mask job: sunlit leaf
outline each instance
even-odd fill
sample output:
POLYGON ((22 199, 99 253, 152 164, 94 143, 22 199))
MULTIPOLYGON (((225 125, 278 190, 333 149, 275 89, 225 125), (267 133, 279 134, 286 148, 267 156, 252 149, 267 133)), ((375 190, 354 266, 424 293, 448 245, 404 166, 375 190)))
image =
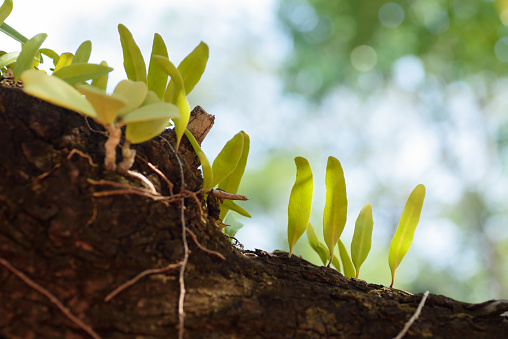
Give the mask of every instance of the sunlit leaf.
MULTIPOLYGON (((161 102, 142 106, 128 113, 121 118, 121 121, 126 124, 130 124, 136 122, 158 120, 163 120, 170 121, 168 120, 179 116, 179 112, 178 107, 172 104, 161 102)), ((166 126, 168 125, 166 122, 166 126)))
POLYGON ((13 52, 11 53, 6 53, 0 56, 0 68, 6 67, 7 66, 15 62, 16 62, 17 59, 20 53, 18 52, 13 52))
POLYGON ((186 129, 185 134, 192 146, 199 159, 202 166, 203 178, 203 187, 212 187, 211 184, 213 179, 213 175, 212 168, 206 156, 198 143, 195 138, 190 131, 186 129))
POLYGON ((415 231, 419 221, 421 213, 426 192, 425 186, 420 183, 413 191, 409 197, 400 219, 397 229, 392 239, 389 254, 389 265, 391 270, 392 278, 391 287, 393 287, 396 270, 403 259, 411 247, 415 231))
MULTIPOLYGON (((193 89, 200 79, 205 70, 209 55, 209 51, 208 46, 202 42, 179 64, 178 69, 182 76, 183 81, 186 94, 189 94, 193 89)), ((173 79, 171 79, 166 92, 166 97, 169 102, 174 94, 173 90, 174 86, 173 79)))
MULTIPOLYGON (((248 135, 243 131, 241 131, 243 138, 243 147, 241 156, 236 167, 233 172, 219 183, 218 188, 223 190, 229 193, 236 194, 238 190, 240 183, 246 167, 250 146, 250 139, 248 135)), ((226 207, 222 208, 221 206, 220 219, 224 219, 228 211, 226 207)))
MULTIPOLYGON (((101 76, 97 77, 95 77, 92 81, 92 86, 96 87, 106 92, 109 75, 109 73, 107 73, 101 76)), ((108 66, 106 62, 104 61, 102 61, 100 65, 106 67, 108 66)))
POLYGON ((314 228, 311 223, 309 223, 306 230, 307 238, 309 243, 311 247, 319 256, 325 266, 327 262, 330 256, 329 257, 329 252, 325 246, 321 244, 316 233, 314 228))
POLYGON ((221 181, 232 173, 236 168, 242 154, 244 142, 244 138, 243 134, 239 131, 233 138, 229 140, 220 152, 212 164, 213 180, 210 187, 204 187, 205 191, 210 188, 214 187, 221 181))
POLYGON ((73 63, 66 66, 61 67, 57 70, 53 72, 53 76, 56 76, 70 84, 80 83, 85 81, 103 76, 107 74, 113 70, 113 68, 106 66, 97 64, 81 63, 73 63))
POLYGON ((229 210, 233 211, 245 217, 251 218, 251 215, 243 208, 231 200, 225 199, 222 205, 226 206, 229 210))
POLYGON ((181 138, 185 132, 187 127, 188 122, 190 117, 190 109, 189 104, 187 100, 185 90, 184 90, 182 77, 180 73, 176 67, 166 57, 155 55, 153 58, 163 70, 165 72, 171 77, 175 84, 174 93, 175 91, 176 95, 174 95, 172 100, 166 100, 165 96, 164 101, 176 104, 180 110, 180 118, 175 120, 175 131, 177 138, 177 150, 179 145, 181 138))
POLYGON ((87 40, 82 43, 78 48, 76 52, 72 61, 72 64, 83 63, 87 63, 89 60, 91 53, 92 45, 91 41, 87 40))
POLYGON ((13 75, 16 80, 20 77, 21 73, 30 68, 34 61, 34 60, 39 53, 39 49, 42 44, 47 37, 48 34, 42 33, 35 36, 29 40, 22 46, 22 50, 20 54, 17 59, 14 69, 13 75))
POLYGON ((360 269, 361 266, 366 259, 370 251, 371 247, 371 243, 373 227, 372 206, 369 204, 364 206, 360 212, 355 224, 355 228, 351 244, 351 257, 356 270, 356 278, 358 278, 360 269))
POLYGON ((163 99, 167 84, 168 80, 168 74, 161 69, 157 62, 153 61, 151 56, 158 55, 168 58, 168 54, 166 46, 163 39, 159 34, 155 34, 153 42, 150 62, 148 72, 147 79, 148 89, 154 91, 161 100, 163 99))
POLYGON ((2 24, 12 11, 13 7, 13 1, 11 0, 4 0, 3 4, 0 7, 0 24, 2 24))
POLYGON ((118 115, 119 110, 127 104, 123 98, 119 97, 112 96, 107 94, 102 90, 89 85, 78 85, 77 87, 78 91, 85 95, 87 100, 91 103, 94 108, 99 120, 102 124, 107 125, 112 124, 116 119, 118 115))
POLYGON ((124 66, 127 76, 129 80, 147 82, 146 66, 140 50, 133 38, 133 37, 129 30, 123 25, 119 23, 118 28, 120 36, 121 44, 123 52, 124 66))
POLYGON ((144 142, 151 139, 160 134, 169 126, 169 119, 155 119, 153 120, 136 122, 127 124, 126 131, 126 139, 130 141, 133 144, 144 142))
POLYGON ((346 186, 342 167, 339 161, 335 158, 330 156, 327 163, 325 180, 326 188, 326 199, 323 217, 323 233, 325 242, 330 252, 330 262, 332 261, 334 253, 334 248, 342 233, 345 226, 347 215, 347 205, 346 186))
POLYGON ((83 114, 92 117, 96 119, 97 115, 92 105, 73 87, 66 82, 57 77, 49 76, 43 72, 34 70, 27 70, 21 74, 20 78, 24 85, 23 90, 27 93, 38 98, 46 101, 58 106, 66 108, 83 114))
POLYGON ((133 110, 141 106, 144 102, 146 98, 148 91, 147 84, 141 81, 123 80, 116 86, 114 92, 114 96, 120 97, 127 103, 118 113, 118 117, 121 117, 133 110))
POLYGON ((230 237, 234 237, 238 231, 242 228, 243 228, 244 224, 238 221, 231 215, 230 214, 224 222, 228 225, 223 228, 224 232, 225 233, 229 235, 230 237))
MULTIPOLYGON (((336 269, 337 271, 342 272, 341 267, 341 265, 338 256, 334 256, 332 260, 332 264, 336 269)), ((330 258, 329 252, 325 245, 324 246, 321 242, 320 245, 320 246, 325 249, 326 249, 326 253, 328 253, 327 260, 328 262, 329 256, 330 258)))
POLYGON ((67 52, 61 54, 56 65, 55 66, 54 72, 58 71, 60 68, 71 65, 74 55, 71 53, 67 52))
POLYGON ((60 56, 59 54, 52 50, 47 48, 42 48, 39 50, 41 54, 43 54, 47 56, 53 60, 53 65, 56 66, 59 60, 60 56))
POLYGON ((309 163, 304 157, 296 157, 294 160, 297 168, 296 179, 291 192, 288 207, 288 242, 291 256, 294 246, 305 231, 309 223, 311 213, 313 189, 313 177, 311 168, 309 163))
POLYGON ((351 278, 355 277, 355 269, 347 251, 347 250, 342 241, 339 238, 338 242, 339 252, 344 270, 344 276, 351 278))
POLYGON ((8 36, 19 42, 23 44, 27 42, 29 40, 28 39, 13 28, 4 22, 0 24, 0 32, 2 32, 8 36))

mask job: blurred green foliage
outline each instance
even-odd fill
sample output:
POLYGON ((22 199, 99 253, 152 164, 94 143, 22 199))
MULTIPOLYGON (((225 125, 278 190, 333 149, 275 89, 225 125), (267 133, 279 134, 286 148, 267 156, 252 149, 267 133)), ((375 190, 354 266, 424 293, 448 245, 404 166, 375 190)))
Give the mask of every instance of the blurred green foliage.
POLYGON ((329 89, 338 84, 355 85, 358 71, 375 71, 383 79, 389 78, 394 62, 405 55, 415 55, 419 57, 427 73, 434 74, 447 83, 480 72, 491 72, 497 75, 506 74, 508 58, 508 29, 501 21, 504 6, 501 0, 497 11, 494 1, 476 0, 430 0, 388 1, 374 0, 370 1, 322 0, 283 0, 279 9, 279 16, 285 28, 293 39, 293 51, 284 67, 288 90, 300 93, 317 100, 322 99, 329 89))

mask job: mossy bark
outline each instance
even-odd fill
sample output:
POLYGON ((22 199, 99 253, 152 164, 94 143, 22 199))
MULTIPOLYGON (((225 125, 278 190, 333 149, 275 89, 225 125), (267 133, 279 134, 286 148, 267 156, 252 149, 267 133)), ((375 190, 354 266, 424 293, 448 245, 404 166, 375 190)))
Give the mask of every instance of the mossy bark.
MULTIPOLYGON (((179 268, 164 273, 146 276, 107 302, 103 299, 113 290, 146 269, 157 268, 180 262, 184 255, 180 199, 160 201, 127 192, 117 195, 97 196, 98 192, 120 188, 96 184, 100 179, 142 188, 139 180, 105 171, 103 166, 105 134, 96 131, 97 127, 80 115, 27 96, 18 89, 0 88, 0 257, 60 300, 64 306, 103 338, 176 338, 178 333, 179 268), (81 152, 68 157, 74 148, 81 152)), ((345 277, 333 269, 315 266, 297 257, 288 258, 286 252, 242 251, 233 246, 208 214, 200 189, 202 184, 195 157, 189 145, 184 142, 180 149, 184 175, 183 180, 178 161, 170 146, 175 144, 173 131, 165 131, 163 136, 133 147, 139 156, 159 168, 172 183, 175 197, 183 191, 196 192, 199 203, 187 194, 184 202, 185 226, 196 235, 201 246, 224 255, 225 260, 201 249, 188 235, 189 261, 185 270, 184 338, 392 338, 401 330, 420 302, 421 296, 345 277)), ((45 296, 28 284, 4 265, 0 265, 0 338, 89 338, 89 334, 68 318, 45 296)), ((411 327, 406 338, 499 338, 508 336, 508 321, 501 315, 507 306, 503 301, 474 305, 458 302, 445 297, 430 295, 419 318, 411 327)), ((139 157, 132 168, 150 179, 162 195, 171 196, 170 187, 139 157)))

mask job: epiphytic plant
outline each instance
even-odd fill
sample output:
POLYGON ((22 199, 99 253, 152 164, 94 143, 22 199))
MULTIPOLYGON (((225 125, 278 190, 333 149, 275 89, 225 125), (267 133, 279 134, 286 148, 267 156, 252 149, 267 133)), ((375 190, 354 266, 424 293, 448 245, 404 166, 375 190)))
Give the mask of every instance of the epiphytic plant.
POLYGON ((135 152, 130 148, 130 144, 140 143, 155 137, 171 124, 170 119, 174 122, 177 139, 177 151, 182 137, 186 135, 202 163, 204 182, 203 189, 206 194, 217 186, 217 195, 222 203, 219 219, 224 220, 228 211, 232 210, 249 217, 249 213, 229 199, 245 199, 236 194, 245 169, 250 146, 248 135, 242 131, 235 135, 225 146, 211 166, 194 137, 186 128, 191 114, 187 96, 197 84, 205 70, 208 58, 208 46, 202 42, 176 67, 168 58, 167 48, 162 37, 155 33, 148 70, 139 48, 132 35, 126 27, 120 24, 118 28, 124 59, 124 66, 128 79, 120 82, 111 95, 106 93, 108 74, 113 69, 104 61, 99 64, 88 64, 92 47, 90 40, 83 42, 74 53, 57 53, 52 50, 40 48, 47 35, 40 34, 29 40, 11 27, 2 22, 12 11, 12 0, 6 0, 0 10, 0 30, 22 43, 22 52, 0 53, 0 70, 5 71, 10 70, 15 80, 22 79, 25 92, 59 106, 73 110, 92 118, 105 127, 109 134, 109 138, 105 145, 106 156, 104 161, 106 169, 125 174, 133 164, 135 152), (42 54, 49 56, 53 61, 52 76, 36 71, 42 54), (122 126, 126 126, 125 139, 122 150, 123 161, 116 165, 116 146, 120 143, 122 126))
MULTIPOLYGON (((325 180, 327 189, 325 207, 323 215, 323 234, 326 245, 320 242, 313 225, 309 223, 312 201, 312 173, 309 163, 305 158, 299 157, 294 159, 297 169, 296 181, 291 192, 288 208, 288 241, 291 255, 295 244, 305 231, 311 248, 318 254, 324 265, 333 265, 336 269, 343 272, 345 276, 350 278, 359 276, 360 268, 370 252, 373 226, 372 205, 365 205, 360 212, 355 224, 354 234, 351 243, 351 257, 340 238, 346 222, 347 212, 347 203, 346 188, 343 170, 339 161, 333 157, 329 157, 326 172, 325 180), (337 260, 336 251, 337 248, 342 264, 337 260)), ((389 256, 389 263, 392 274, 391 287, 394 282, 396 269, 410 248, 420 216, 425 196, 425 189, 424 185, 418 185, 411 194, 407 202, 395 234, 392 239, 389 256)))

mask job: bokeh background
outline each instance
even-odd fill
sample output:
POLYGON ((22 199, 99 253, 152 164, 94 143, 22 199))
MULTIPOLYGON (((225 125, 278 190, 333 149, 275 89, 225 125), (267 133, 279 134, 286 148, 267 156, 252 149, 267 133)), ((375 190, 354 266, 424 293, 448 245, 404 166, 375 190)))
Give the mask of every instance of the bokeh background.
MULTIPOLYGON (((251 152, 241 191, 251 199, 242 205, 253 215, 252 219, 237 217, 245 226, 236 235, 247 249, 286 250, 287 204, 295 177, 294 156, 309 158, 314 174, 314 196, 312 222, 320 235, 325 192, 324 179, 327 156, 339 158, 345 171, 349 203, 347 224, 342 239, 349 248, 356 218, 362 206, 370 202, 374 210, 373 248, 360 273, 360 278, 374 283, 389 284, 390 274, 387 257, 390 241, 407 198, 416 184, 423 183, 427 188, 427 196, 413 246, 397 271, 396 287, 417 293, 427 290, 469 302, 479 302, 494 298, 508 298, 508 0, 462 0, 349 1, 343 0, 196 0, 152 1, 118 0, 56 1, 15 0, 13 14, 5 21, 29 38, 43 31, 49 35, 43 46, 59 52, 74 52, 81 42, 91 39, 93 46, 91 62, 107 61, 115 69, 110 77, 111 88, 125 76, 117 27, 120 22, 129 28, 146 58, 150 55, 153 33, 160 33, 167 44, 171 61, 177 63, 202 40, 210 46, 210 60, 204 76, 190 97, 191 106, 200 105, 216 117, 216 124, 202 146, 209 159, 213 159, 227 141, 241 129, 251 136, 251 152)), ((319 260, 309 247, 304 234, 294 252, 317 264, 319 260)), ((19 51, 19 44, 0 34, 0 50, 19 51)))

